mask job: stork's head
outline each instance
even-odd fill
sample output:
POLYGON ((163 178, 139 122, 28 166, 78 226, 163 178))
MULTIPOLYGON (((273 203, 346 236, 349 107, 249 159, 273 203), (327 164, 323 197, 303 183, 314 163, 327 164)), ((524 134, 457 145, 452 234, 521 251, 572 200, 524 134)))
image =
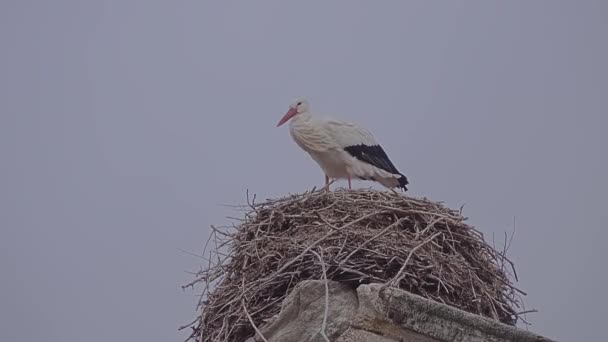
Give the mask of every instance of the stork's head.
POLYGON ((303 113, 308 112, 309 108, 309 105, 307 100, 303 98, 298 98, 289 106, 289 110, 286 113, 277 124, 277 128, 283 124, 288 121, 293 117, 299 114, 303 113))

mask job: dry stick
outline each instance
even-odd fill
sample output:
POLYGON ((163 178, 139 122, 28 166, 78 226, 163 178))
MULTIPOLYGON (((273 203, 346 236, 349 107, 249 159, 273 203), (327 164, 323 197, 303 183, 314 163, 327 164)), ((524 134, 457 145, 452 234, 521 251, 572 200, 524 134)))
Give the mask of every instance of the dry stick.
MULTIPOLYGON (((196 307, 198 309, 197 310, 202 307, 203 299, 206 294, 208 297, 208 290, 210 286, 210 282, 208 278, 206 279, 205 280, 205 287, 201 293, 196 307)), ((201 315, 199 317, 200 324, 199 335, 199 341, 203 342, 203 334, 205 329, 203 319, 203 311, 201 311, 201 315)), ((210 253, 209 262, 207 270, 211 269, 211 251, 210 253)))
MULTIPOLYGON (((216 232, 216 233, 224 236, 228 238, 233 238, 233 236, 231 234, 221 231, 220 228, 213 226, 215 225, 210 225, 210 228, 216 232)), ((223 228, 226 229, 226 227, 223 228)))
POLYGON ((257 212, 256 208, 255 207, 255 200, 256 196, 254 193, 253 199, 251 202, 249 196, 249 191, 250 190, 246 189, 246 197, 247 203, 250 208, 256 212, 257 212))
POLYGON ((315 212, 315 215, 320 219, 330 228, 334 230, 338 230, 340 229, 336 227, 324 218, 319 212, 315 212))
MULTIPOLYGON (((321 256, 313 250, 310 251, 319 259, 321 265, 324 279, 325 283, 325 304, 324 315, 320 332, 323 338, 328 342, 330 341, 325 332, 327 321, 328 312, 329 306, 329 292, 327 276, 324 262, 322 256, 321 256)), ((322 249, 319 247, 320 251, 322 255, 322 249)))
POLYGON ((441 232, 437 232, 429 238, 419 244, 411 250, 403 265, 393 279, 389 282, 387 283, 393 286, 394 286, 398 284, 401 280, 401 273, 403 272, 414 252, 426 244, 431 241, 439 235, 443 233, 441 232))
POLYGON ((207 277, 205 274, 204 276, 200 276, 196 278, 192 281, 189 283, 185 285, 181 285, 183 291, 184 290, 189 287, 193 287, 198 283, 207 279, 207 277))
POLYGON ((463 221, 461 219, 455 216, 446 214, 446 213, 431 212, 420 210, 408 209, 406 210, 398 208, 383 205, 379 205, 378 207, 407 215, 409 215, 413 213, 424 215, 435 216, 440 216, 446 219, 451 220, 456 222, 461 221, 463 221))
POLYGON ((386 233, 388 230, 398 225, 405 220, 405 218, 401 218, 392 224, 388 226, 380 232, 375 235, 360 245, 346 257, 342 260, 338 266, 339 267, 341 267, 348 259, 365 246, 372 241, 386 233))
POLYGON ((509 249, 513 240, 513 238, 515 234, 515 223, 516 225, 515 219, 515 215, 513 218, 513 231, 510 238, 508 245, 506 247, 505 252, 505 256, 502 257, 506 260, 506 261, 510 263, 513 273, 514 276, 516 281, 519 281, 516 270, 515 270, 513 262, 512 262, 507 258, 506 257, 506 253, 509 249))
POLYGON ((192 252, 187 251, 180 248, 178 248, 179 251, 183 253, 188 254, 195 257, 199 258, 205 261, 207 261, 207 259, 202 255, 197 254, 192 252))
MULTIPOLYGON (((205 287, 201 293, 197 304, 197 310, 199 309, 198 308, 202 307, 203 298, 207 293, 210 283, 209 278, 205 279, 205 287)), ((213 252, 209 251, 209 255, 208 262, 207 270, 209 270, 212 268, 212 253, 213 252)), ((204 255, 208 244, 210 242, 211 236, 213 234, 210 234, 206 244, 203 251, 203 255, 204 255)), ((215 264, 213 267, 215 268, 216 266, 215 264)))
POLYGON ((371 213, 360 218, 350 222, 342 226, 336 230, 332 230, 327 233, 322 237, 315 241, 296 257, 291 260, 282 266, 273 276, 280 274, 282 272, 311 250, 311 249, 331 235, 338 230, 342 230, 359 222, 363 220, 376 215, 382 213, 380 210, 375 212, 371 213))
POLYGON ((516 295, 519 299, 519 300, 523 307, 524 311, 520 314, 516 314, 516 319, 518 319, 522 321, 526 326, 526 330, 528 330, 528 325, 530 325, 527 321, 527 311, 525 307, 525 303, 521 297, 521 296, 516 294, 516 295), (522 317, 523 315, 523 319, 522 317))
MULTIPOLYGON (((425 235, 423 234, 426 233, 426 231, 432 228, 435 224, 439 222, 439 221, 444 219, 445 218, 441 216, 439 217, 427 225, 420 233, 421 234, 416 234, 416 238, 421 235, 425 235)), ((446 225, 447 227, 447 223, 446 221, 446 225)))
POLYGON ((539 311, 535 309, 531 309, 531 310, 522 311, 520 312, 516 312, 515 315, 520 315, 530 313, 536 313, 539 311))
POLYGON ((198 317, 195 319, 190 323, 179 327, 178 330, 179 331, 180 331, 193 325, 199 320, 199 317, 198 317))
POLYGON ((250 323, 254 329, 257 334, 261 337, 264 342, 268 342, 267 340, 262 334, 257 327, 253 321, 246 308, 244 303, 244 299, 242 299, 241 303, 245 313, 250 323))
POLYGON ((261 337, 264 342, 268 342, 267 340, 259 330, 253 321, 253 320, 248 312, 244 302, 245 298, 245 288, 244 286, 245 280, 243 277, 242 282, 242 283, 241 305, 251 325, 257 334, 261 337))

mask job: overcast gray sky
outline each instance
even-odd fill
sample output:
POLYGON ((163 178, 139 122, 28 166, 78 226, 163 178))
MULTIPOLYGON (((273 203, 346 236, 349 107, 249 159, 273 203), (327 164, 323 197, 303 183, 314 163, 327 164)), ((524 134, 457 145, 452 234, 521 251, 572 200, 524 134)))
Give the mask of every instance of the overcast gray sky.
POLYGON ((0 341, 181 341, 188 334, 175 329, 194 317, 195 291, 182 292, 180 286, 191 279, 186 271, 196 270, 200 261, 178 250, 201 251, 210 225, 231 223, 223 216, 235 214, 220 204, 243 204, 246 188, 264 198, 304 191, 324 181, 317 165, 292 142, 286 127, 274 128, 295 96, 309 97, 313 111, 357 122, 372 130, 399 169, 411 179, 410 194, 444 202, 455 209, 464 203, 466 217, 489 237, 511 231, 516 216, 516 235, 510 251, 521 280, 518 286, 528 292, 526 307, 541 310, 528 316, 531 330, 562 341, 598 341, 604 338, 608 304, 606 293, 608 148, 608 2, 598 1, 257 1, 58 0, 52 1, 2 0, 0 12, 0 341))

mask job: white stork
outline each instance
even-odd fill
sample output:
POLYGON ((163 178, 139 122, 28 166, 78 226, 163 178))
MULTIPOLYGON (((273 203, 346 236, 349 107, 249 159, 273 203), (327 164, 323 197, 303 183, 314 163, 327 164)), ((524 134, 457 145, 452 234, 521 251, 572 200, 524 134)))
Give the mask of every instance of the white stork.
POLYGON ((277 124, 277 128, 291 119, 290 126, 290 133, 294 141, 315 160, 325 174, 325 189, 329 191, 329 179, 348 179, 349 190, 351 188, 351 179, 356 178, 363 180, 377 181, 389 189, 397 187, 407 191, 406 185, 409 184, 407 177, 399 172, 393 164, 383 149, 376 141, 371 132, 354 124, 329 118, 318 118, 311 115, 308 101, 303 98, 298 98, 290 105, 289 109, 277 124))

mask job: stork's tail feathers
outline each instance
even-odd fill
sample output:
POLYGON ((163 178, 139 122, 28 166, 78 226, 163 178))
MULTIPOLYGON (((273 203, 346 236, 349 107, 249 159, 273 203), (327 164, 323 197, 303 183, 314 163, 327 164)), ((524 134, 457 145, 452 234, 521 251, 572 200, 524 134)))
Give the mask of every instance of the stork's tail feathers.
POLYGON ((408 190, 406 186, 407 184, 408 186, 409 182, 406 176, 400 173, 401 177, 399 178, 398 179, 399 184, 398 187, 403 189, 403 191, 407 191, 408 190))
POLYGON ((389 177, 367 177, 359 176, 358 178, 362 180, 368 180, 378 182, 390 189, 397 187, 403 189, 404 192, 408 190, 406 186, 409 182, 406 176, 400 173, 398 173, 400 177, 393 176, 389 177), (394 182, 397 181, 397 184, 394 182))

